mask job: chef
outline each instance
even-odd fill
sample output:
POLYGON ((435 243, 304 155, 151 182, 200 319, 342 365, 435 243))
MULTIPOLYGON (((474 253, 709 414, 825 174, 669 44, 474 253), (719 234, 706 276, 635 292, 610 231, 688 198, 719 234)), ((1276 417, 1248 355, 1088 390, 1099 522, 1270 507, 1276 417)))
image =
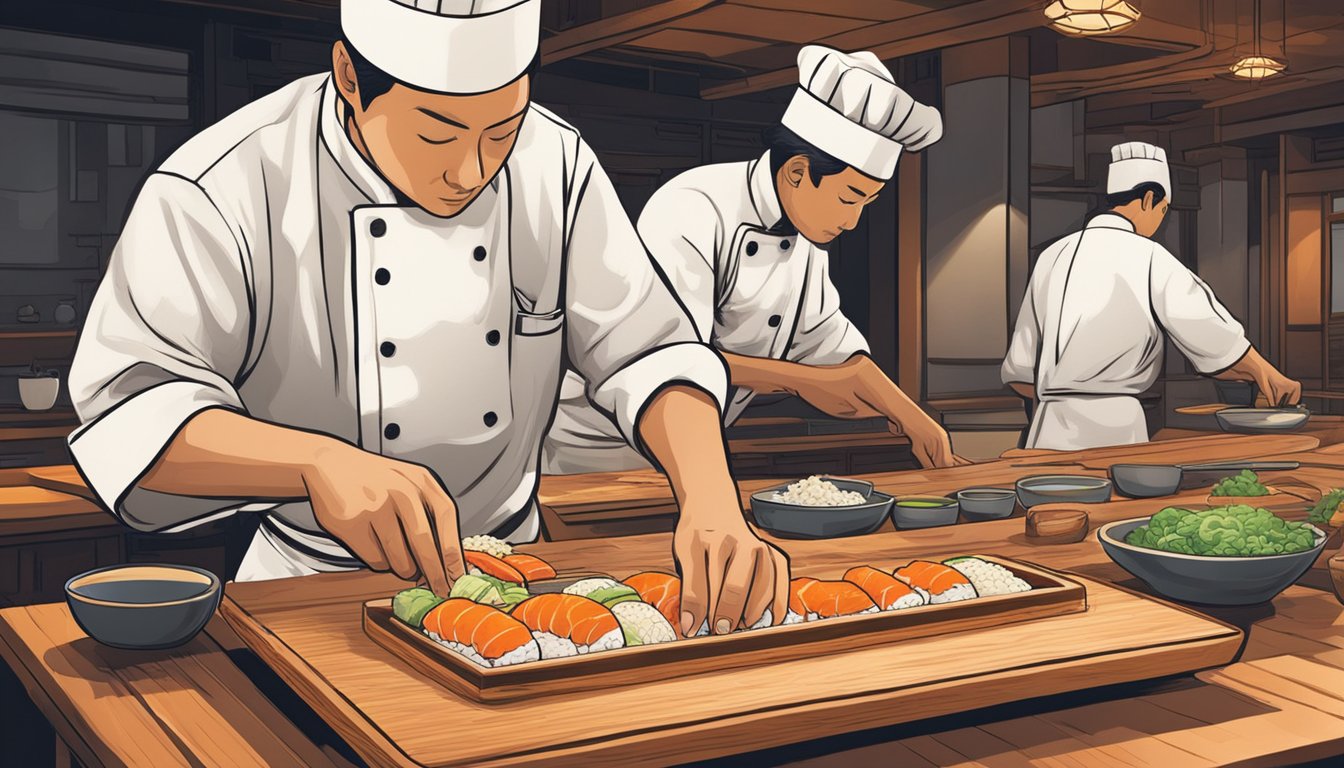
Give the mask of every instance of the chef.
MULTIPOLYGON (((767 132, 768 151, 753 161, 703 166, 679 175, 653 195, 639 219, 639 234, 689 311, 700 337, 722 352, 728 363, 734 392, 724 420, 731 425, 756 393, 789 392, 827 413, 842 418, 886 417, 896 430, 910 436, 916 456, 926 467, 965 463, 953 455, 946 432, 911 400, 871 361, 865 339, 841 311, 837 292, 829 276, 826 246, 844 231, 854 229, 865 207, 874 201, 894 174, 901 149, 920 150, 941 138, 941 120, 937 110, 917 102, 896 85, 888 69, 870 52, 848 54, 816 45, 803 47, 798 57, 800 83, 779 125, 767 132)), ((646 464, 583 396, 587 386, 581 371, 568 373, 562 388, 562 402, 544 449, 544 470, 555 474, 633 469, 646 464)))
POLYGON ((1297 403, 1302 387, 1276 370, 1250 345, 1242 328, 1203 281, 1151 238, 1164 220, 1173 194, 1165 150, 1140 141, 1113 146, 1107 181, 1106 212, 1092 218, 1083 229, 1052 244, 1038 259, 1002 369, 1002 380, 1022 396, 1037 403, 1026 444, 1028 448, 1071 450, 1148 441, 1144 412, 1136 396, 1150 388, 1158 379, 1168 337, 1200 373, 1222 379, 1255 382, 1272 404, 1297 403))
POLYGON ((764 615, 783 618, 789 572, 784 556, 755 537, 744 520, 723 449, 720 410, 727 384, 723 362, 696 338, 695 329, 649 261, 605 173, 577 131, 529 100, 539 36, 539 0, 343 0, 331 71, 299 80, 227 117, 189 141, 149 177, 134 204, 79 344, 70 384, 82 425, 69 442, 79 468, 103 503, 138 531, 175 531, 240 510, 265 516, 237 577, 252 580, 368 566, 426 580, 440 594, 463 572, 460 537, 485 533, 520 543, 539 537, 536 492, 541 440, 557 401, 563 355, 593 383, 586 394, 625 440, 667 472, 681 507, 673 550, 683 570, 683 628, 693 631, 705 619, 720 633, 764 615))

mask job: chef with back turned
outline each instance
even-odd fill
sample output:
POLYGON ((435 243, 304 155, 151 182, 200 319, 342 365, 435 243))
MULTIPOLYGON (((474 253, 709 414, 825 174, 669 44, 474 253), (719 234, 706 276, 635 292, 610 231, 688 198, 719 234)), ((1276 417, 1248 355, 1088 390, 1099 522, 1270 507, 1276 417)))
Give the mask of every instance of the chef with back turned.
MULTIPOLYGON (((877 57, 869 52, 848 53, 809 44, 798 55, 800 83, 779 124, 767 131, 768 152, 753 161, 700 166, 676 177, 654 194, 639 218, 639 235, 691 314, 700 337, 724 353, 735 392, 725 416, 730 425, 757 393, 790 392, 830 415, 845 418, 884 417, 911 441, 916 458, 927 467, 966 463, 953 454, 947 432, 894 384, 868 356, 867 342, 841 310, 837 291, 830 278, 826 246, 857 221, 894 175, 901 150, 917 151, 936 142, 943 135, 939 112, 907 95, 877 57)), ((585 375, 578 371, 566 374, 559 413, 545 444, 543 470, 555 474, 633 469, 648 465, 585 398, 585 375)))
POLYGON ((82 424, 69 443, 79 468, 103 503, 136 530, 173 531, 237 511, 265 516, 237 577, 247 581, 367 566, 425 580, 442 595, 463 571, 460 537, 487 533, 511 541, 534 541, 540 532, 535 496, 541 440, 555 408, 564 359, 592 382, 585 394, 625 440, 667 472, 681 509, 672 547, 683 573, 683 630, 689 633, 707 619, 717 633, 786 613, 788 561, 749 530, 727 464, 719 416, 727 386, 723 360, 696 338, 696 330, 649 260, 607 177, 578 131, 529 101, 538 51, 540 0, 341 0, 342 40, 333 44, 331 72, 304 78, 234 113, 190 140, 147 180, 133 207, 79 345, 70 383, 82 424))
POLYGON ((1003 381, 1023 397, 1037 402, 1026 444, 1027 448, 1069 450, 1144 442, 1149 439, 1144 414, 1137 396, 1157 382, 1168 338, 1201 374, 1223 379, 1255 382, 1271 404, 1294 404, 1300 399, 1301 385, 1283 376, 1252 347, 1242 328, 1205 283, 1152 238, 1166 216, 1173 191, 1164 149, 1138 141, 1113 146, 1107 181, 1106 211, 1088 221, 1084 229, 1054 243, 1038 258, 1002 369, 1003 381))

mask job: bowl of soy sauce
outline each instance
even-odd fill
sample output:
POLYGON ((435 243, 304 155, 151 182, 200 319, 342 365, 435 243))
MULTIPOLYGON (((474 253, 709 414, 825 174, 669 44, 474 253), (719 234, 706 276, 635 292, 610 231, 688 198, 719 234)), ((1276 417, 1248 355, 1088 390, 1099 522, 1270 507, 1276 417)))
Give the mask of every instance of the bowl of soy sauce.
POLYGON ((129 564, 103 567, 73 577, 65 585, 67 604, 81 629, 96 640, 111 647, 130 649, 164 649, 182 645, 197 635, 217 609, 222 595, 220 578, 208 571, 190 566, 159 564, 129 564))

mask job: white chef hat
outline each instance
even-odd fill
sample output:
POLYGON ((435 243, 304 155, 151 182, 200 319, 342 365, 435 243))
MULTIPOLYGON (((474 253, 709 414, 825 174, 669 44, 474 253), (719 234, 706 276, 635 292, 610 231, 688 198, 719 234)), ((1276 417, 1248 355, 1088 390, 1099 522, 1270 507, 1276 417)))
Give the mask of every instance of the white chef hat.
POLYGON ((540 0, 341 0, 341 26, 346 39, 372 64, 401 82, 426 90, 457 94, 472 94, 495 90, 521 76, 532 62, 538 49, 540 21, 540 0))
POLYGON ((896 84, 889 70, 871 52, 843 53, 821 45, 807 45, 798 54, 800 85, 782 119, 782 124, 805 141, 871 177, 886 180, 893 176, 902 147, 917 151, 938 141, 942 135, 942 120, 937 110, 917 102, 896 84))
POLYGON ((1143 183, 1155 183, 1163 188, 1167 200, 1172 198, 1172 191, 1169 168, 1165 151, 1161 148, 1147 143, 1135 141, 1116 145, 1111 150, 1111 163, 1108 170, 1107 195, 1130 191, 1143 183))

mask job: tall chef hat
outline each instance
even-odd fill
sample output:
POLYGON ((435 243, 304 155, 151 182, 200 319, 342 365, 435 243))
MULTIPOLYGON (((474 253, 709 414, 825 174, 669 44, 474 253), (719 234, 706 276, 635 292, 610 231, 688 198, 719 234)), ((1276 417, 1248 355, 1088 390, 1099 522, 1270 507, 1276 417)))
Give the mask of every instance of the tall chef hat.
POLYGON ((421 89, 454 94, 472 94, 494 90, 514 80, 526 71, 538 51, 541 0, 341 0, 341 26, 346 39, 373 65, 402 82, 421 89))
POLYGON ((874 54, 867 52, 846 54, 824 46, 807 45, 798 54, 800 85, 782 119, 782 124, 810 144, 872 177, 885 180, 893 177, 902 147, 917 151, 938 141, 942 135, 942 120, 937 110, 917 102, 897 85, 889 71, 874 54))
POLYGON ((1113 146, 1111 153, 1111 163, 1108 170, 1107 195, 1130 191, 1143 183, 1155 183, 1162 187, 1168 201, 1172 196, 1172 191, 1169 168, 1165 151, 1161 148, 1144 142, 1130 142, 1113 146))

